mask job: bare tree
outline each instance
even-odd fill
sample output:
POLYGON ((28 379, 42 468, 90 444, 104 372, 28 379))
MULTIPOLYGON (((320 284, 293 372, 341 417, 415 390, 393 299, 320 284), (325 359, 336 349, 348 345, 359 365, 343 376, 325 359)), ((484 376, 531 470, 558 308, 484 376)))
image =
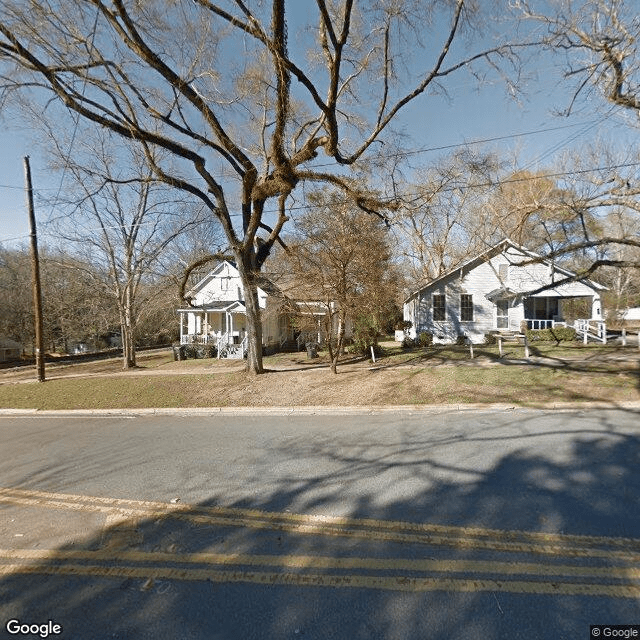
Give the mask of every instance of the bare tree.
POLYGON ((407 104, 435 89, 444 91, 446 79, 461 69, 494 69, 515 50, 501 44, 469 51, 465 47, 477 30, 466 30, 477 12, 472 0, 357 3, 352 0, 333 2, 321 0, 290 13, 284 0, 265 2, 194 0, 159 0, 141 3, 124 0, 70 0, 53 4, 45 0, 4 0, 0 24, 0 77, 5 99, 16 90, 31 89, 30 100, 42 100, 52 111, 51 94, 69 111, 141 146, 156 178, 199 198, 220 220, 243 281, 247 314, 249 371, 262 372, 262 341, 257 289, 258 273, 287 221, 287 203, 301 183, 330 183, 366 211, 384 214, 385 201, 371 197, 365 184, 358 180, 360 162, 377 153, 394 120, 407 104), (304 38, 290 46, 292 31, 304 38), (159 161, 155 148, 167 152, 159 161), (259 233, 264 234, 258 248, 256 242, 259 233), (315 161, 321 151, 325 159, 315 161))
POLYGON ((480 228, 486 215, 484 204, 497 179, 499 167, 498 159, 493 154, 473 153, 464 149, 445 158, 434 166, 417 174, 416 184, 406 184, 402 206, 393 218, 393 227, 399 237, 400 249, 412 281, 412 287, 421 282, 426 282, 438 277, 474 253, 485 237, 480 228))
POLYGON ((387 230, 382 221, 363 212, 338 194, 318 192, 310 195, 309 200, 315 207, 295 221, 297 233, 286 241, 289 249, 279 266, 288 276, 295 297, 323 303, 326 312, 325 325, 332 372, 337 373, 338 359, 343 349, 347 324, 352 323, 360 316, 373 315, 384 308, 395 295, 391 290, 395 283, 387 230))
MULTIPOLYGON (((543 25, 546 29, 543 46, 563 58, 566 82, 573 82, 573 93, 565 109, 568 114, 585 98, 600 98, 600 104, 616 105, 633 116, 629 126, 637 126, 640 113, 640 57, 637 46, 640 35, 640 25, 636 3, 623 0, 558 0, 548 3, 545 12, 535 11, 527 0, 518 0, 513 5, 520 9, 524 17, 543 25)), ((614 155, 600 150, 596 159, 590 154, 591 168, 585 168, 577 158, 573 161, 574 207, 575 211, 591 212, 592 219, 604 221, 614 212, 625 211, 636 220, 640 212, 640 176, 637 171, 639 155, 634 151, 631 157, 625 157, 626 150, 614 155)), ((635 225, 611 226, 604 224, 590 226, 584 224, 582 236, 551 252, 552 257, 570 254, 589 256, 579 275, 587 275, 603 267, 640 268, 640 238, 635 225)), ((597 108, 598 102, 583 100, 589 109, 597 108)))
MULTIPOLYGON (((40 251, 44 310, 44 342, 49 351, 62 350, 67 351, 70 343, 89 338, 95 340, 117 324, 117 308, 109 299, 105 300, 106 274, 90 263, 82 261, 77 255, 43 246, 40 251)), ((0 247, 0 293, 3 303, 0 307, 0 335, 12 337, 28 348, 34 343, 33 301, 31 296, 23 294, 29 290, 31 280, 29 252, 24 248, 9 249, 0 247)))
POLYGON ((128 147, 113 147, 108 137, 86 131, 76 147, 77 157, 73 160, 66 158, 59 141, 52 133, 50 140, 55 143, 57 161, 64 165, 67 181, 65 193, 56 199, 55 206, 66 213, 58 217, 56 227, 58 236, 72 243, 88 263, 101 267, 108 276, 107 292, 115 301, 118 310, 123 354, 123 368, 136 367, 136 330, 140 321, 149 311, 153 296, 167 295, 165 288, 149 286, 150 280, 160 274, 165 253, 187 231, 205 228, 208 210, 192 198, 176 198, 179 193, 154 179, 145 157, 128 147))

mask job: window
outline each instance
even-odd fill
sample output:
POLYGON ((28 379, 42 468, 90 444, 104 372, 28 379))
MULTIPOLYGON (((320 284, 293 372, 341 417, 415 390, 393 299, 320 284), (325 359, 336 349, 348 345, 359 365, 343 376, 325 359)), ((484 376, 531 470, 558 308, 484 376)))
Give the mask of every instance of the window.
POLYGON ((444 321, 446 316, 445 311, 445 295, 437 294, 433 296, 433 321, 444 321))
POLYGON ((473 303, 471 294, 461 294, 460 301, 460 320, 464 322, 469 322, 473 321, 473 303))

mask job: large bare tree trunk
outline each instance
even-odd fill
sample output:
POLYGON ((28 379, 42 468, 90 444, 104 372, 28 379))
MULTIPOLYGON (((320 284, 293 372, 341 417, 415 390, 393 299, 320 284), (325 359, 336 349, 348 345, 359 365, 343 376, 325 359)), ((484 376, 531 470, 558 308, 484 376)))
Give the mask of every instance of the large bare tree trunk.
POLYGON ((259 304, 257 287, 253 265, 253 252, 250 250, 245 252, 237 251, 237 265, 240 275, 244 293, 246 312, 247 348, 248 352, 246 366, 247 373, 258 374, 264 373, 262 357, 262 334, 261 311, 259 304))

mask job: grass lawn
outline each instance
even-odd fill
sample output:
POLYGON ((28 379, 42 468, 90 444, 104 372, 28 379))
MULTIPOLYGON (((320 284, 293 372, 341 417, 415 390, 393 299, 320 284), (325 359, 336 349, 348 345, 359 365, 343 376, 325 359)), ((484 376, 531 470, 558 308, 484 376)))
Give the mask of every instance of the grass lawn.
POLYGON ((474 360, 470 361, 468 347, 437 347, 404 351, 390 342, 385 353, 375 364, 365 360, 349 360, 340 365, 338 375, 331 374, 326 365, 326 354, 317 360, 308 360, 305 354, 278 354, 265 358, 265 366, 271 372, 257 377, 245 375, 238 361, 204 359, 174 362, 170 353, 160 352, 140 358, 141 369, 123 373, 119 359, 49 368, 47 383, 33 382, 34 370, 0 374, 0 408, 70 409, 171 407, 272 406, 336 405, 341 406, 372 406, 384 404, 506 403, 527 406, 537 406, 551 402, 617 402, 640 401, 640 354, 636 348, 537 345, 532 354, 544 359, 535 364, 522 364, 523 347, 512 344, 507 345, 505 358, 498 359, 497 347, 476 347, 474 360))

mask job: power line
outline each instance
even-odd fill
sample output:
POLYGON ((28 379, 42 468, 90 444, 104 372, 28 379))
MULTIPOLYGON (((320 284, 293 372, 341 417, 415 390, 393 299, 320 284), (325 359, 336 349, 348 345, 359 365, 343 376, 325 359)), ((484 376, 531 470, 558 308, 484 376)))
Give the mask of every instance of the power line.
MULTIPOLYGON (((583 122, 536 129, 528 131, 467 141, 459 143, 454 143, 433 147, 421 147, 409 150, 392 152, 388 154, 381 154, 377 157, 386 158, 393 158, 406 157, 419 154, 471 146, 504 140, 515 139, 528 136, 557 131, 580 126, 587 128, 604 120, 600 118, 583 122)), ((60 187, 45 188, 35 189, 36 193, 51 191, 56 191, 59 196, 60 187)), ((22 186, 0 184, 0 188, 23 190, 22 186)), ((311 168, 321 168, 335 165, 335 163, 326 163, 316 164, 311 168)), ((226 175, 212 176, 220 180, 225 179, 226 175)))

